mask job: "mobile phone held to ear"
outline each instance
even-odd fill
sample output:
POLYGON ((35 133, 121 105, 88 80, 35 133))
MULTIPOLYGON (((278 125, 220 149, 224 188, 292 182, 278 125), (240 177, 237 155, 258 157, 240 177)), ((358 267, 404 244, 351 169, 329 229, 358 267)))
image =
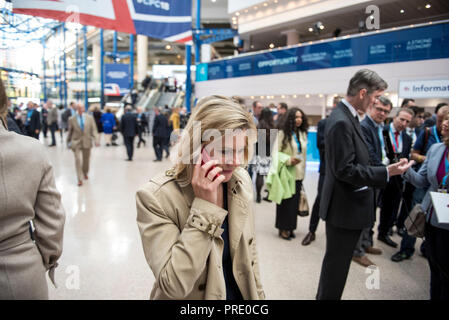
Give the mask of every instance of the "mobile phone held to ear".
MULTIPOLYGON (((203 165, 211 160, 210 156, 204 146, 202 149, 201 154, 201 165, 203 165)), ((208 171, 206 174, 206 176, 208 175, 210 171, 214 169, 217 166, 213 165, 208 171)), ((213 179, 212 181, 216 179, 216 178, 220 176, 220 175, 218 172, 217 174, 213 179)))

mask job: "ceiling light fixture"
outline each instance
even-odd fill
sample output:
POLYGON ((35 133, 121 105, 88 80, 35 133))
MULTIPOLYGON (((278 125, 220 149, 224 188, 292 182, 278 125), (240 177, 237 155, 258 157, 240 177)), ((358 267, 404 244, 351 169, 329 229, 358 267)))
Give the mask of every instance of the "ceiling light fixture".
POLYGON ((272 42, 269 46, 272 50, 275 46, 272 42))
POLYGON ((171 50, 172 46, 171 48, 171 45, 167 44, 165 47, 166 50, 171 50))
POLYGON ((425 8, 427 9, 431 8, 431 5, 430 4, 426 4, 425 8))
POLYGON ((405 12, 404 9, 401 9, 400 12, 402 14, 405 12))
POLYGON ((268 5, 268 3, 264 3, 263 6, 267 7, 268 5))

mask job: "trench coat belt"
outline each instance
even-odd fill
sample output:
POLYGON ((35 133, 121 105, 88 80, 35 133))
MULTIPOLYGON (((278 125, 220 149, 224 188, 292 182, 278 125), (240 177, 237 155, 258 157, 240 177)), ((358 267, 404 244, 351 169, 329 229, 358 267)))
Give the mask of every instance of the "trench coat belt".
POLYGON ((26 229, 26 231, 8 238, 4 240, 0 241, 0 251, 5 251, 12 248, 24 243, 31 239, 31 237, 28 229, 26 229))
MULTIPOLYGON (((27 228, 27 230, 19 234, 13 236, 0 242, 0 252, 3 251, 13 248, 22 244, 30 240, 31 241, 31 237, 30 232, 27 228)), ((48 274, 51 281, 55 287, 57 287, 54 276, 55 270, 58 265, 56 262, 55 264, 51 266, 48 270, 48 274)))

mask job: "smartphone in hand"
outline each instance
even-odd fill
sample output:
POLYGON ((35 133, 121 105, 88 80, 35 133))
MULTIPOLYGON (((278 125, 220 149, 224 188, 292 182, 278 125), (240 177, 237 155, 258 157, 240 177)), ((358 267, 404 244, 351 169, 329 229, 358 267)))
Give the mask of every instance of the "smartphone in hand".
MULTIPOLYGON (((202 149, 201 154, 201 165, 203 165, 211 160, 210 156, 204 146, 202 149)), ((206 174, 206 176, 208 175, 211 170, 215 169, 216 166, 214 164, 208 171, 206 174)), ((212 179, 214 180, 218 177, 219 177, 220 174, 218 174, 212 179)))

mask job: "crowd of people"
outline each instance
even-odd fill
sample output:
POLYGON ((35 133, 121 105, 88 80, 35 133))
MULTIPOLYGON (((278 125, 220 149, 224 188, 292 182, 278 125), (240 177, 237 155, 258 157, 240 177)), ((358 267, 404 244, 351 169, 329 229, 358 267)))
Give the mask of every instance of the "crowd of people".
MULTIPOLYGON (((107 147, 117 145, 117 132, 122 134, 128 161, 132 161, 136 136, 138 148, 146 143, 145 136, 151 133, 156 162, 170 156, 170 147, 176 143, 189 154, 189 163, 181 162, 181 152, 175 153, 173 168, 153 178, 137 194, 138 224, 147 261, 154 273, 156 281, 151 297, 157 299, 263 299, 265 295, 260 279, 254 229, 253 202, 269 201, 276 204, 275 228, 279 230, 279 237, 288 241, 295 237, 306 175, 306 167, 309 121, 306 113, 298 107, 290 107, 285 103, 264 107, 260 101, 254 101, 249 111, 238 98, 215 96, 200 99, 190 117, 184 110, 156 107, 149 113, 139 107, 126 106, 120 120, 112 109, 93 107, 87 111, 82 103, 72 102, 66 110, 48 101, 41 107, 30 101, 27 105, 11 106, 0 80, 0 139, 1 143, 0 158, 8 165, 1 168, 8 190, 0 195, 0 200, 18 192, 14 171, 19 170, 12 155, 17 152, 4 147, 14 145, 35 150, 39 156, 20 166, 38 166, 43 169, 36 173, 27 199, 16 205, 23 205, 35 198, 36 204, 28 206, 15 229, 12 224, 10 234, 1 234, 0 247, 14 255, 42 256, 43 266, 36 261, 28 261, 29 267, 20 269, 9 260, 2 261, 14 279, 27 279, 35 272, 53 271, 61 253, 64 213, 54 182, 51 166, 39 141, 41 132, 46 139, 49 130, 51 135, 49 147, 56 146, 56 132, 74 153, 78 185, 82 186, 89 173, 90 150, 95 145, 100 146, 102 133, 107 147), (201 122, 201 135, 212 128, 222 134, 222 139, 201 142, 192 153, 195 120, 201 122), (29 219, 36 222, 34 228, 29 229, 40 252, 29 246, 19 253, 11 249, 25 238, 29 219), (228 130, 238 130, 231 139, 226 139, 228 130), (245 133, 258 128, 256 138, 245 133), (23 139, 22 134, 36 139, 23 139), (18 136, 7 131, 17 131, 18 136), (265 185, 266 195, 261 194, 265 185)), ((366 254, 380 255, 382 251, 374 245, 376 210, 380 209, 377 240, 395 248, 399 245, 391 239, 394 228, 402 238, 399 251, 390 258, 394 263, 408 259, 414 254, 416 238, 409 234, 405 226, 411 210, 419 203, 427 214, 426 233, 421 252, 428 259, 431 272, 430 295, 432 299, 449 299, 448 227, 439 223, 430 200, 429 191, 448 192, 447 178, 449 174, 449 106, 443 102, 436 107, 435 114, 425 119, 425 110, 406 98, 399 110, 392 114, 393 104, 383 93, 389 86, 375 71, 362 69, 351 78, 346 97, 335 97, 331 114, 317 124, 317 146, 320 156, 318 191, 310 214, 309 231, 301 242, 305 247, 316 240, 316 232, 320 218, 326 222, 326 245, 316 299, 341 299, 351 260, 366 267, 374 264, 366 254)), ((41 282, 33 282, 36 288, 20 286, 0 291, 0 298, 14 296, 44 298, 49 295, 41 282)), ((0 213, 0 219, 14 215, 17 208, 9 203, 0 213)))

